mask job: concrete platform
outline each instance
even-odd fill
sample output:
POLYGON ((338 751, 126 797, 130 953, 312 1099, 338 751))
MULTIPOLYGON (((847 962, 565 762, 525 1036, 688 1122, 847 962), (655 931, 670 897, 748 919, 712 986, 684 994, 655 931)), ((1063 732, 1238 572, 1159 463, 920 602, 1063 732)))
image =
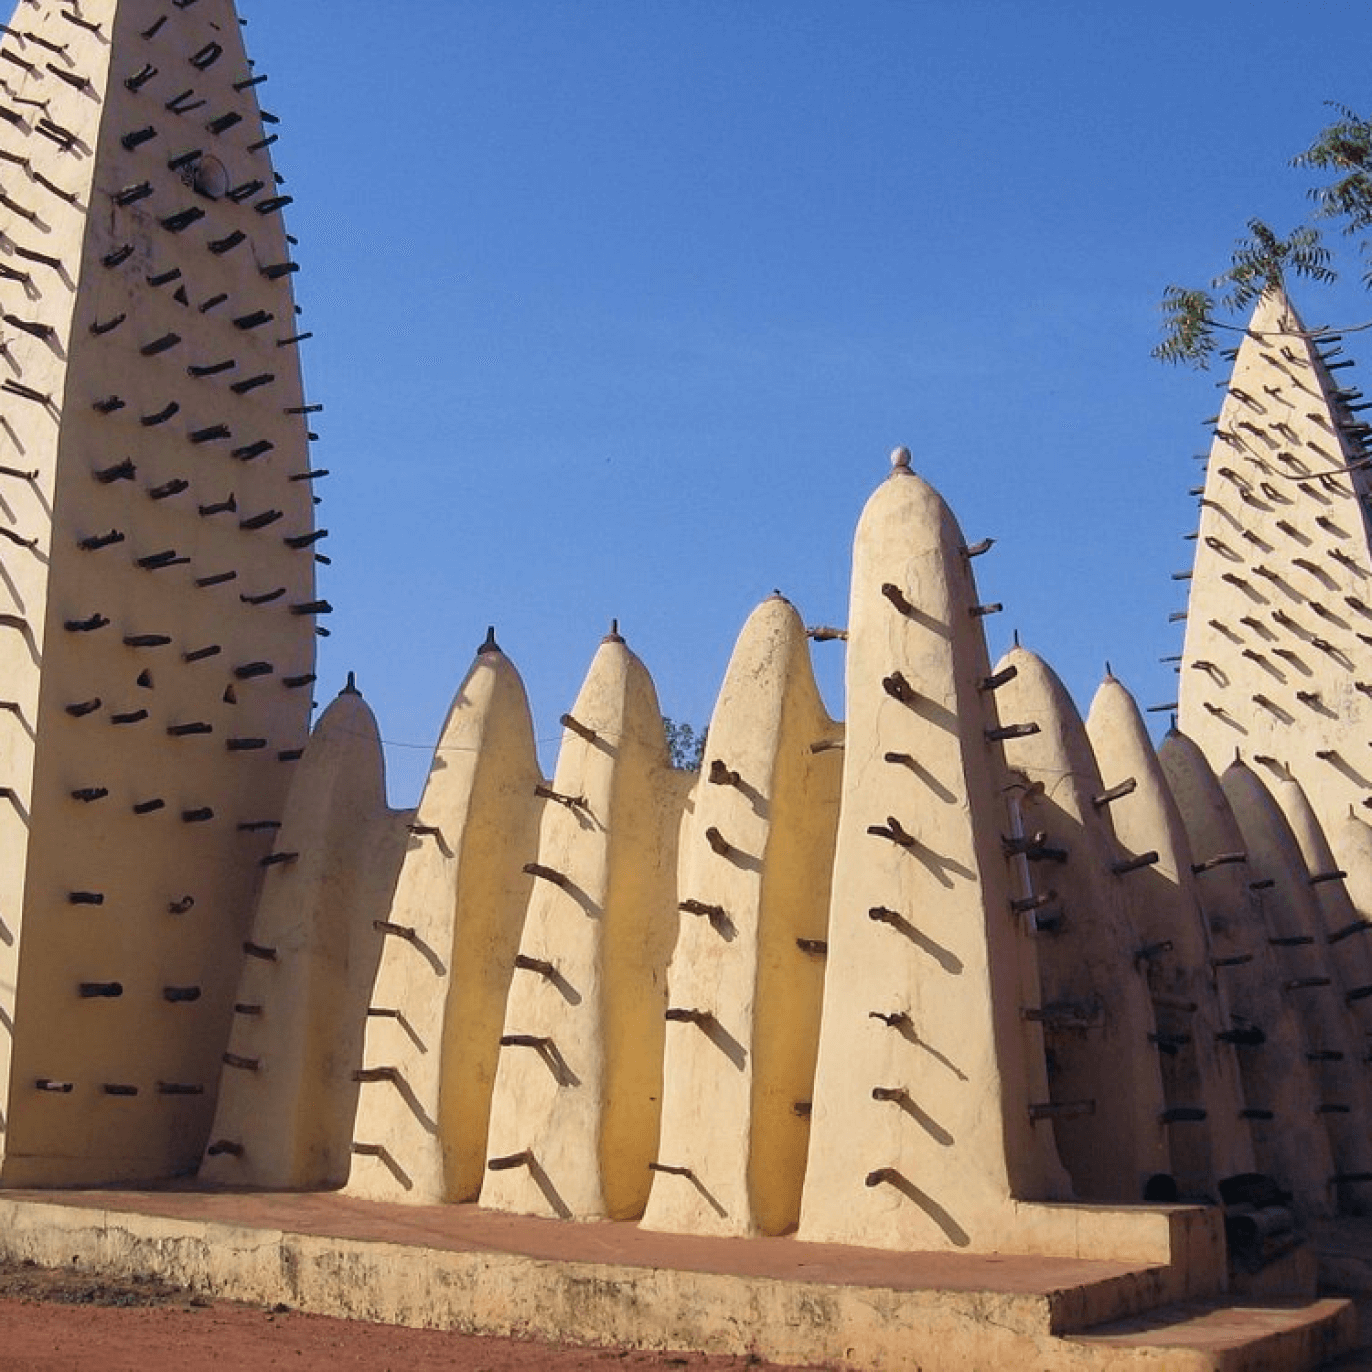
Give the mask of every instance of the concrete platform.
MULTIPOLYGON (((1185 1304, 1185 1263, 946 1253, 900 1253, 777 1239, 719 1240, 648 1233, 628 1224, 575 1224, 492 1213, 473 1206, 393 1206, 336 1195, 169 1191, 0 1192, 0 1255, 59 1266, 74 1262, 118 1274, 164 1276, 213 1295, 383 1323, 653 1349, 752 1354, 777 1362, 848 1369, 1102 1368, 1310 1369, 1354 1346, 1356 1323, 1351 1303, 1339 1300, 1226 1304, 1223 1296, 1185 1304)), ((1179 1210, 1182 1247, 1192 1222, 1179 1210)))

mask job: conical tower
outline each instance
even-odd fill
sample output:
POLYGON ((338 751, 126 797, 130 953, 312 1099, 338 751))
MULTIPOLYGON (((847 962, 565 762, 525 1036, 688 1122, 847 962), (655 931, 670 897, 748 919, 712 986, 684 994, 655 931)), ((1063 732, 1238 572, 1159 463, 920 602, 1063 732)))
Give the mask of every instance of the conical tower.
POLYGON ((1148 874, 1135 853, 1121 854, 1098 798, 1106 792, 1083 722, 1061 681, 1042 659, 1017 645, 996 666, 995 676, 1009 679, 997 694, 997 706, 1013 718, 1035 721, 1038 731, 1005 740, 1005 762, 1026 781, 1021 807, 1025 836, 1008 845, 1040 874, 1040 882, 1055 893, 1056 916, 1045 907, 1043 935, 1035 940, 1041 995, 1028 1011, 1043 1028, 1053 1114, 1049 1115, 1059 1154, 1080 1200, 1130 1202, 1145 1196, 1150 1177, 1170 1172, 1170 1134, 1184 1132, 1167 1103, 1158 1055, 1145 1046, 1158 1040, 1156 1011, 1150 997, 1145 943, 1134 924, 1129 889, 1148 874))
POLYGON ((246 933, 292 769, 307 736, 314 657, 316 539, 288 246, 266 124, 232 0, 22 0, 0 42, 0 536, 0 921, 0 1053, 5 1095, 2 1180, 12 1183, 73 1183, 163 1176, 194 1167, 209 1129, 246 933))
POLYGON ((912 471, 909 450, 896 449, 891 475, 868 500, 855 535, 846 665, 848 712, 812 1128, 798 1234, 807 1241, 918 1249, 966 1248, 1032 1252, 1050 1230, 1018 1224, 1019 1202, 1065 1197, 1070 1189, 1052 1138, 1041 1025, 1022 1013, 1037 1006, 1037 957, 1025 917, 1044 902, 1015 894, 1001 837, 1009 821, 1002 739, 1037 729, 1034 721, 999 722, 987 655, 968 549, 952 513, 933 489, 912 471))
POLYGON ((492 627, 454 697, 410 834, 393 899, 377 926, 385 940, 369 1008, 348 1182, 351 1193, 368 1198, 424 1204, 475 1199, 484 1175, 492 1087, 499 1059, 501 1030, 533 879, 525 867, 536 855, 540 780, 532 718, 519 672, 501 650, 492 627))
POLYGON ((814 746, 840 732, 819 699, 804 625, 793 605, 776 593, 752 613, 735 647, 708 731, 708 755, 683 820, 678 870, 681 922, 669 970, 662 1120, 645 1228, 719 1234, 784 1233, 795 1226, 804 1176, 827 947, 829 892, 841 776, 841 749, 814 746), (688 1020, 685 1008, 704 1012, 688 1020))
MULTIPOLYGON (((564 727, 557 765, 539 825, 537 860, 523 869, 535 878, 509 992, 490 1106, 487 1169, 479 1200, 490 1209, 582 1219, 637 1219, 647 1202, 660 1120, 663 1053, 667 1028, 666 971, 681 917, 674 908, 677 836, 681 828, 682 780, 670 767, 656 692, 646 668, 613 627, 602 641, 564 727)), ((718 1022, 692 1012, 678 1027, 709 1033, 718 1022)))
POLYGON ((1181 667, 1179 726, 1221 771, 1237 748, 1268 782, 1290 774, 1300 783, 1326 831, 1354 807, 1372 806, 1372 672, 1365 665, 1372 640, 1372 559, 1369 555, 1366 504, 1371 492, 1357 392, 1348 387, 1334 336, 1308 332, 1283 294, 1274 288, 1262 298, 1236 353, 1234 372, 1216 421, 1215 437, 1201 494, 1201 511, 1181 667))

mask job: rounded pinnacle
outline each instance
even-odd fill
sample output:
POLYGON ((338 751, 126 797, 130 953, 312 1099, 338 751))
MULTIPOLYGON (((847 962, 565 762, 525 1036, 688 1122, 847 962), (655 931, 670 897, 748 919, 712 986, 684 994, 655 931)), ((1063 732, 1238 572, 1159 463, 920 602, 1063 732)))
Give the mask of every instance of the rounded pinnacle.
POLYGON ((495 637, 495 629, 493 625, 488 627, 487 635, 485 640, 477 651, 479 655, 490 653, 500 653, 501 651, 495 637))
POLYGON ((890 459, 892 468, 898 472, 909 472, 911 468, 912 457, 909 448, 900 445, 891 452, 890 459))

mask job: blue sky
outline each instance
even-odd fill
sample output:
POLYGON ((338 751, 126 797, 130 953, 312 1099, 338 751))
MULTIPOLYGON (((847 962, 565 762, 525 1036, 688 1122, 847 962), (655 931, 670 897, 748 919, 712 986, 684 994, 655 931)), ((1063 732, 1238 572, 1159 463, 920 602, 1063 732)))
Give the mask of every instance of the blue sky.
MULTIPOLYGON (((1263 0, 1136 5, 948 0, 239 0, 266 107, 282 117, 276 163, 292 195, 310 398, 325 403, 316 450, 332 559, 320 582, 336 609, 321 648, 321 704, 353 668, 383 727, 394 802, 414 804, 448 704, 490 622, 528 684, 546 766, 589 661, 612 616, 653 673, 666 714, 706 723, 739 627, 755 604, 778 587, 811 623, 845 623, 852 526, 897 443, 950 502, 968 538, 998 540, 977 566, 981 595, 1006 607, 986 624, 993 657, 1019 635, 1056 667, 1084 712, 1107 660, 1145 706, 1175 699, 1175 677, 1159 657, 1179 650, 1182 609, 1199 463, 1223 372, 1187 373, 1150 360, 1166 283, 1204 284, 1251 214, 1285 225, 1305 213, 1304 179, 1286 164, 1327 120, 1326 99, 1368 111, 1372 8, 1340 0, 1319 9, 1263 0)), ((1372 318, 1372 301, 1353 285, 1295 296, 1309 324, 1372 318)), ((841 645, 815 645, 830 708, 840 713, 841 645)))

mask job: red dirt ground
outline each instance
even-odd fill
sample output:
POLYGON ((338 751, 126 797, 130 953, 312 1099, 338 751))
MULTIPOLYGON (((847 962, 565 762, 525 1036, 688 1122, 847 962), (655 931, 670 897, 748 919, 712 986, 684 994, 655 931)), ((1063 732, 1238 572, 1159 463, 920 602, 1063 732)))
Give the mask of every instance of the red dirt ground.
POLYGON ((142 1372, 168 1366, 183 1372, 231 1372, 235 1369, 291 1368, 298 1372, 341 1372, 358 1367, 374 1372, 508 1372, 533 1368, 564 1372, 614 1372, 620 1368, 686 1369, 692 1372, 798 1372, 749 1358, 578 1348, 368 1324, 204 1299, 185 1290, 150 1281, 111 1280, 77 1269, 45 1269, 27 1264, 0 1264, 0 1372, 142 1372))

